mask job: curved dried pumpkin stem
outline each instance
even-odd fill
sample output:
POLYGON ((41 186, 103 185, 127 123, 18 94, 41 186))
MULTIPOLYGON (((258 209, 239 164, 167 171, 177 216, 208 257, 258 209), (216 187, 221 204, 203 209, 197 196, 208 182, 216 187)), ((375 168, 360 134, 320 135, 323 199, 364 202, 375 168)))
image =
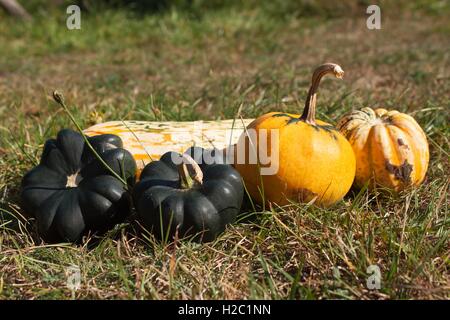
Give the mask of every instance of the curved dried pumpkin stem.
POLYGON ((316 68, 313 74, 311 84, 305 104, 305 107, 300 119, 306 122, 311 124, 315 124, 315 115, 316 107, 317 91, 321 80, 324 75, 331 73, 336 77, 342 79, 344 74, 344 72, 340 66, 336 64, 332 63, 325 63, 316 68))
POLYGON ((180 165, 178 165, 178 171, 180 176, 181 186, 182 189, 188 189, 200 186, 203 182, 203 173, 201 169, 194 159, 186 154, 182 154, 182 161, 180 165))

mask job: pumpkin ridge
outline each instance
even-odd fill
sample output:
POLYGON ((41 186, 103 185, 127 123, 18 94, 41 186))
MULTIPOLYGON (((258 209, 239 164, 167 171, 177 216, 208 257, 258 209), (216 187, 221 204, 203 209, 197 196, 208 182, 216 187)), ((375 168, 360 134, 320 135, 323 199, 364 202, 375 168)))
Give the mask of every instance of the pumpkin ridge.
POLYGON ((75 242, 83 233, 86 227, 85 219, 84 219, 78 199, 79 195, 79 190, 76 188, 72 188, 63 195, 65 201, 61 201, 56 211, 53 222, 55 223, 55 230, 61 239, 65 241, 75 242))
MULTIPOLYGON (((381 161, 377 164, 380 166, 386 165, 386 159, 391 159, 392 166, 399 166, 401 163, 401 158, 399 158, 398 153, 395 147, 392 142, 392 140, 388 132, 387 125, 383 124, 379 124, 374 126, 376 132, 379 134, 375 136, 375 141, 381 148, 377 148, 379 152, 380 158, 381 161)), ((386 183, 396 185, 404 180, 398 179, 393 173, 387 175, 386 178, 387 179, 386 183)), ((389 174, 391 172, 388 170, 389 174)))
POLYGON ((421 177, 420 174, 422 172, 426 172, 427 169, 422 164, 423 159, 419 156, 419 157, 414 156, 414 151, 410 146, 414 146, 413 139, 414 139, 410 134, 406 133, 405 132, 405 136, 408 141, 407 143, 408 149, 409 147, 408 152, 412 153, 414 161, 414 169, 416 170, 413 170, 414 175, 414 179, 418 181, 420 180, 420 181, 425 177, 421 177))
POLYGON ((366 178, 374 177, 376 172, 375 169, 373 158, 373 150, 374 132, 374 128, 372 125, 369 130, 368 139, 367 137, 369 156, 368 158, 369 162, 369 177, 366 178))
MULTIPOLYGON (((382 125, 381 128, 383 128, 386 139, 389 146, 390 153, 386 156, 387 155, 384 156, 385 162, 385 167, 386 165, 386 161, 390 162, 389 161, 388 159, 392 159, 392 162, 399 164, 396 166, 401 166, 402 160, 406 162, 402 155, 396 147, 396 145, 392 139, 391 131, 389 127, 392 125, 388 124, 385 124, 387 125, 382 125)), ((406 178, 404 179, 399 179, 399 175, 394 174, 394 179, 399 180, 403 183, 407 184, 406 178)), ((383 146, 382 150, 387 150, 383 146)), ((396 182, 391 182, 394 183, 396 182)))
POLYGON ((393 145, 393 149, 396 150, 397 154, 398 163, 402 163, 401 159, 404 163, 400 166, 404 166, 407 164, 411 166, 411 169, 408 175, 408 178, 401 180, 405 182, 405 183, 410 184, 413 180, 412 174, 416 175, 417 172, 420 172, 420 166, 417 164, 420 162, 413 154, 412 157, 415 163, 409 163, 407 159, 411 156, 410 153, 413 152, 409 149, 409 145, 413 145, 408 134, 404 133, 400 128, 398 128, 394 125, 388 125, 387 128, 389 132, 389 136, 393 145), (402 138, 398 138, 396 133, 394 132, 393 128, 398 129, 404 136, 403 138, 409 140, 405 143, 402 138), (396 145, 403 146, 407 146, 408 150, 405 151, 405 155, 403 155, 400 149, 396 147, 396 145), (401 144, 399 141, 397 140, 401 140, 401 144))
POLYGON ((44 237, 48 237, 50 232, 50 234, 54 232, 53 227, 55 223, 55 218, 59 206, 64 199, 65 193, 64 195, 64 190, 58 190, 45 200, 51 200, 49 201, 43 201, 41 204, 33 214, 37 221, 37 228, 40 234, 41 232, 44 237))
POLYGON ((338 122, 337 126, 337 130, 339 130, 346 127, 351 121, 355 120, 355 117, 354 117, 350 115, 350 116, 344 118, 345 121, 341 122, 338 122))

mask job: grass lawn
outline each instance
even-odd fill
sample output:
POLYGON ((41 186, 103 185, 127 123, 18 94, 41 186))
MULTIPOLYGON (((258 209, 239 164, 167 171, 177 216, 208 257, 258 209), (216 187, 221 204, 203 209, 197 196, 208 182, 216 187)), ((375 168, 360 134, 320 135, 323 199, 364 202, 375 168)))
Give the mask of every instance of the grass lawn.
POLYGON ((450 42, 449 5, 444 1, 399 1, 408 5, 382 7, 382 30, 367 30, 365 6, 325 7, 272 8, 268 5, 244 6, 235 5, 192 11, 176 9, 142 15, 121 9, 82 13, 82 29, 68 31, 64 5, 44 12, 35 0, 28 4, 35 14, 32 22, 20 23, 0 12, 0 299, 59 299, 82 298, 147 299, 444 299, 450 298, 449 239, 450 42), (395 109, 413 115, 429 137, 430 165, 425 182, 419 187, 397 195, 377 194, 353 190, 339 203, 327 210, 301 204, 280 208, 268 208, 255 213, 254 219, 233 225, 214 242, 201 245, 192 243, 160 244, 149 235, 141 234, 133 221, 119 225, 95 245, 45 244, 37 237, 32 219, 26 219, 20 204, 19 195, 21 176, 39 161, 44 141, 64 127, 74 128, 70 120, 51 98, 52 90, 61 89, 82 128, 108 120, 181 120, 233 118, 240 105, 243 117, 255 117, 269 111, 301 112, 313 68, 328 60, 340 64, 346 72, 344 81, 324 80, 318 98, 318 118, 334 124, 348 110, 365 106, 395 109), (80 267, 82 280, 80 289, 73 292, 66 287, 67 270, 72 264, 80 267), (382 279, 380 290, 369 290, 366 285, 369 265, 379 265, 382 279))

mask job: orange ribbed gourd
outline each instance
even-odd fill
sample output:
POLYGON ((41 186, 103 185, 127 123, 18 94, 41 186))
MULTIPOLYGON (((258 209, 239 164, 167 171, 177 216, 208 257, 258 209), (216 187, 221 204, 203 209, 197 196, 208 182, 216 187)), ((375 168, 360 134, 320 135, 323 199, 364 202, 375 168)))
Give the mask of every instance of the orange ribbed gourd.
POLYGON ((344 116, 339 122, 337 126, 343 135, 347 137, 354 151, 356 158, 356 171, 355 184, 360 187, 368 183, 371 188, 376 185, 397 191, 401 191, 409 186, 418 186, 424 179, 427 171, 429 160, 429 149, 426 136, 422 129, 412 116, 393 110, 389 111, 383 108, 373 109, 367 107, 360 110, 353 111, 344 116))

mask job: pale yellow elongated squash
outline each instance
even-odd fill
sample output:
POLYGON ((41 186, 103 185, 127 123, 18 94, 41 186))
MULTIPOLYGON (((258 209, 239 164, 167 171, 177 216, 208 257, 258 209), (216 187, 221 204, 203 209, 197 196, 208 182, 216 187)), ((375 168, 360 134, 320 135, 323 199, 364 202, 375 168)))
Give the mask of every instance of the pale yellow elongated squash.
POLYGON ((84 133, 89 136, 93 136, 103 134, 113 134, 119 136, 122 140, 124 144, 124 148, 131 152, 137 163, 138 171, 142 170, 145 165, 151 161, 157 160, 166 152, 171 151, 182 153, 188 148, 194 145, 205 148, 213 148, 224 149, 231 145, 235 144, 245 128, 254 119, 237 119, 233 120, 201 121, 182 121, 178 122, 174 121, 160 122, 136 121, 114 121, 97 124, 84 130, 84 133))
POLYGON ((399 191, 411 185, 419 185, 424 179, 427 171, 429 160, 429 150, 426 135, 414 118, 406 114, 393 110, 389 111, 383 108, 373 109, 367 107, 360 110, 353 111, 344 116, 339 122, 337 126, 340 131, 349 141, 354 151, 356 158, 356 171, 355 184, 360 187, 369 182, 369 187, 380 186, 399 191))

